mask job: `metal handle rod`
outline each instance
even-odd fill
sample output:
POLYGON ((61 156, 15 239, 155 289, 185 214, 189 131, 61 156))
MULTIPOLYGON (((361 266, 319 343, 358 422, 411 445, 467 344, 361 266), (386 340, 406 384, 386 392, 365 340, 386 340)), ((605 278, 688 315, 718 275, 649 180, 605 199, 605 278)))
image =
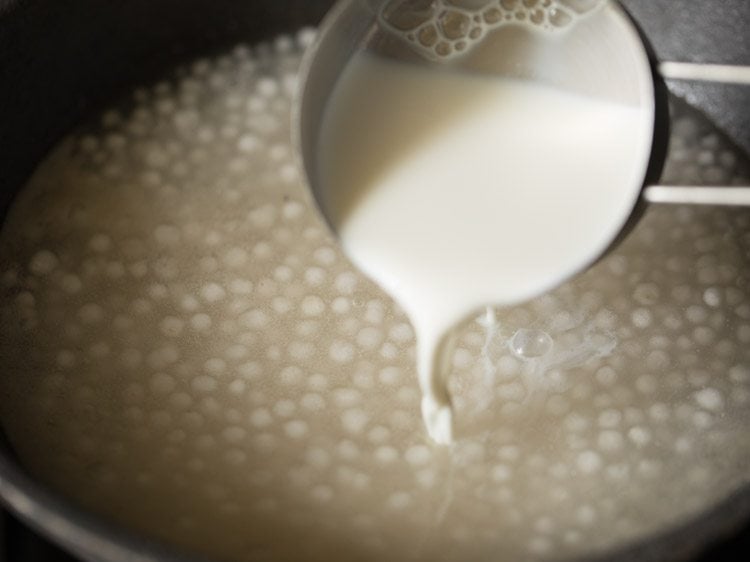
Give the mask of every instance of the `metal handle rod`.
MULTIPOLYGON (((738 206, 750 206, 750 186, 688 186, 654 185, 645 188, 643 194, 644 199, 651 203, 738 206)), ((666 79, 724 83, 742 85, 750 85, 750 66, 694 63, 666 61, 659 64, 658 70, 662 77, 666 79)))
POLYGON ((650 203, 682 204, 699 205, 742 206, 750 206, 750 186, 731 186, 727 187, 721 186, 679 186, 655 185, 646 187, 643 192, 643 198, 650 203))
POLYGON ((666 61, 659 64, 658 70, 662 77, 666 79, 683 80, 726 83, 744 85, 750 85, 750 66, 691 63, 666 61))

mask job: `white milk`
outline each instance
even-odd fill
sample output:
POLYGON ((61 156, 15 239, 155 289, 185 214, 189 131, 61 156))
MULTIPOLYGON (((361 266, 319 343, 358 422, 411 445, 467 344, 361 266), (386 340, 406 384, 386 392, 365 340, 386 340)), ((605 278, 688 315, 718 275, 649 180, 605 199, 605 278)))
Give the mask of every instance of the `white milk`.
POLYGON ((345 71, 330 100, 320 140, 319 175, 328 216, 351 260, 392 295, 409 315, 417 334, 417 368, 423 395, 422 412, 430 436, 442 445, 452 442, 452 411, 445 381, 450 370, 450 329, 485 305, 511 305, 547 291, 595 260, 608 246, 630 214, 643 179, 645 131, 650 127, 651 112, 575 95, 534 83, 434 70, 359 54, 345 71))

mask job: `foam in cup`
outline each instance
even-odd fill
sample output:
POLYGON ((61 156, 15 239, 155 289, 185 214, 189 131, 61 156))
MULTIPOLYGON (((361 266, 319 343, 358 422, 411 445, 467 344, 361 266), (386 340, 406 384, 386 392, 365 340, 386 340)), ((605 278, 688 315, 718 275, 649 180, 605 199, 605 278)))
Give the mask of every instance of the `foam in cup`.
POLYGON ((535 31, 550 33, 559 33, 573 26, 577 20, 590 15, 603 5, 604 0, 388 0, 379 11, 378 20, 382 28, 407 42, 418 52, 428 59, 448 61, 468 53, 492 31, 507 26, 523 26, 535 31))

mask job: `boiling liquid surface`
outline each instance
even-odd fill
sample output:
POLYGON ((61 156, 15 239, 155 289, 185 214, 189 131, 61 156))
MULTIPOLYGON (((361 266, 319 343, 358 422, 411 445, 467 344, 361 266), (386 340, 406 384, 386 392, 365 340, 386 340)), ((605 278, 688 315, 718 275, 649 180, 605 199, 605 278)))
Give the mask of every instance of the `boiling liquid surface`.
MULTIPOLYGON (((77 504, 149 536, 219 560, 566 560, 584 558, 657 535, 702 514, 748 485, 750 406, 750 220, 745 210, 650 206, 632 233, 606 258, 570 282, 526 304, 481 316, 458 331, 450 388, 456 411, 456 443, 450 448, 433 446, 420 419, 413 330, 400 308, 346 259, 312 208, 294 164, 288 123, 301 49, 313 36, 308 32, 191 63, 156 84, 135 90, 129 104, 106 112, 61 142, 19 195, 0 233, 1 417, 4 430, 22 462, 33 475, 77 504)), ((678 105, 665 181, 721 184, 748 181, 748 161, 700 116, 678 105)), ((685 544, 648 550, 667 559, 685 544)))
POLYGON ((422 409, 430 437, 445 445, 452 441, 450 401, 445 385, 450 370, 451 328, 486 305, 513 305, 545 292, 593 261, 607 247, 627 218, 639 193, 650 140, 652 109, 611 103, 566 92, 540 84, 394 62, 361 52, 351 62, 331 96, 320 137, 319 180, 328 215, 349 258, 399 302, 414 324, 417 340, 417 368, 424 395, 422 409))

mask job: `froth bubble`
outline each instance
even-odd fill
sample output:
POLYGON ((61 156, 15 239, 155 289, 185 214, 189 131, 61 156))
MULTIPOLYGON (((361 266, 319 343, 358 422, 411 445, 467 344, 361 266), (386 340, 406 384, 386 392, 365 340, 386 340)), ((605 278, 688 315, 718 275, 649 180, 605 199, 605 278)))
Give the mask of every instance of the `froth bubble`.
POLYGON ((652 437, 650 432, 647 428, 639 426, 635 426, 628 431, 628 437, 632 442, 638 446, 644 446, 651 442, 652 437))
POLYGON ((308 425, 305 421, 299 420, 294 420, 289 422, 284 426, 285 432, 287 436, 293 439, 300 439, 307 435, 309 429, 308 425))
POLYGON ((59 261, 56 255, 50 251, 46 250, 41 250, 34 255, 29 263, 29 269, 33 274, 42 276, 43 275, 48 275, 57 268, 59 261))
POLYGON ((722 394, 717 390, 713 388, 706 388, 696 393, 695 392, 694 397, 699 406, 710 411, 721 411, 724 406, 724 400, 722 394))
POLYGON ((343 364, 351 362, 355 356, 355 349, 348 341, 339 340, 332 343, 329 349, 329 356, 334 362, 343 364))
POLYGON ((209 303, 214 303, 220 301, 226 297, 226 292, 222 286, 216 283, 208 283, 202 287, 201 291, 201 295, 204 300, 209 303))
POLYGON ((513 0, 435 0, 431 2, 412 2, 408 0, 390 0, 384 4, 378 15, 379 22, 382 28, 407 42, 424 57, 435 60, 449 60, 468 52, 494 30, 509 25, 526 25, 545 32, 553 33, 570 27, 576 19, 593 11, 601 4, 602 0, 560 0, 556 2, 539 2, 528 0, 521 2, 513 0))
POLYGON ((387 500, 386 504, 388 508, 397 511, 404 510, 411 505, 413 500, 411 495, 405 492, 398 492, 391 495, 387 500))
POLYGON ((341 416, 342 427, 348 432, 352 434, 356 434, 361 433, 369 421, 369 417, 367 413, 359 409, 352 409, 344 412, 341 416))
POLYGON ((512 472, 510 468, 506 465, 502 464, 497 464, 499 465, 494 466, 491 473, 493 481, 498 482, 506 482, 510 480, 512 476, 512 472))

